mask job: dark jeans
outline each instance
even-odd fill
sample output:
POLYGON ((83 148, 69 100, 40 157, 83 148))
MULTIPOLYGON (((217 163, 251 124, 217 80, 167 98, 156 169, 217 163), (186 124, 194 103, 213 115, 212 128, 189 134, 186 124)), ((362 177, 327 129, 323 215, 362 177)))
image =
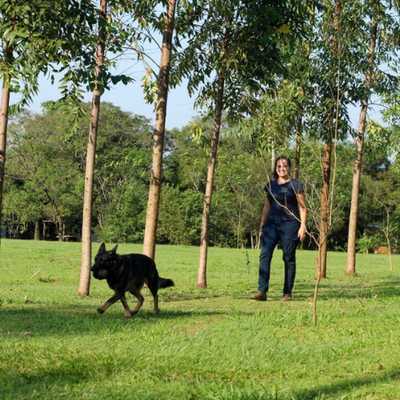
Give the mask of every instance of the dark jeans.
POLYGON ((296 249, 299 242, 298 231, 301 223, 296 220, 292 221, 275 221, 268 218, 263 228, 261 239, 261 248, 259 270, 259 278, 258 291, 268 292, 270 273, 270 267, 274 249, 280 240, 283 253, 283 259, 285 267, 285 275, 283 293, 286 294, 291 294, 294 285, 296 270, 296 249))

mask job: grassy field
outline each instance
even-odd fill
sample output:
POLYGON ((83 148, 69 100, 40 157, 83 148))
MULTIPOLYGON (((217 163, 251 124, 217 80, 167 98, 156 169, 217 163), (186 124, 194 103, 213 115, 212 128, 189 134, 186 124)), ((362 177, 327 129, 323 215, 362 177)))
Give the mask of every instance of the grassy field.
MULTIPOLYGON (((327 279, 322 281, 318 303, 318 325, 312 325, 312 302, 315 280, 315 252, 298 251, 298 273, 292 302, 280 303, 283 275, 281 253, 277 251, 274 258, 271 279, 271 287, 267 302, 254 302, 248 298, 257 288, 259 251, 210 248, 208 264, 208 290, 198 290, 196 285, 199 250, 193 247, 157 246, 156 257, 160 275, 175 280, 176 287, 160 291, 160 315, 152 315, 152 299, 147 289, 142 290, 146 299, 141 312, 131 319, 125 319, 121 303, 114 304, 104 315, 97 315, 96 310, 112 293, 104 281, 92 280, 90 297, 81 298, 76 295, 80 271, 80 243, 64 243, 2 240, 0 255, 0 399, 380 399, 400 399, 400 257, 396 255, 393 260, 394 270, 390 271, 388 259, 386 255, 357 255, 357 277, 345 277, 346 253, 332 253, 328 255, 327 279)), ((119 245, 119 253, 141 252, 142 245, 119 245)), ((133 298, 130 294, 128 300, 133 308, 133 298)))

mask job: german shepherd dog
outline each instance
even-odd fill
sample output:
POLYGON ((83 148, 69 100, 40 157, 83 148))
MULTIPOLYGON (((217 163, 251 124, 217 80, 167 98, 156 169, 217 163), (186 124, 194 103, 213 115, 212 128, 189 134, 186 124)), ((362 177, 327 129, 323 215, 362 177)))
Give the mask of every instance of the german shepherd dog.
POLYGON ((154 313, 159 313, 158 302, 158 289, 174 286, 174 282, 170 279, 160 278, 154 261, 145 255, 139 254, 134 254, 120 255, 116 253, 117 245, 114 249, 107 251, 104 242, 100 247, 93 266, 91 268, 94 278, 101 280, 106 279, 109 286, 116 293, 97 309, 98 313, 102 314, 113 304, 120 299, 125 310, 125 317, 130 317, 139 311, 144 301, 144 299, 140 292, 145 282, 154 298, 154 313), (135 296, 138 301, 133 311, 130 311, 125 295, 127 291, 135 296))

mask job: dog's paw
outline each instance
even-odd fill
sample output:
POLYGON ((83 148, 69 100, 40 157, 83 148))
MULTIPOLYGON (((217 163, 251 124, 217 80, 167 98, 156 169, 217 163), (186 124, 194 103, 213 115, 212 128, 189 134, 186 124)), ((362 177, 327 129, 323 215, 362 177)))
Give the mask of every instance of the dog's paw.
POLYGON ((103 309, 99 308, 97 309, 97 313, 102 314, 105 312, 103 309))

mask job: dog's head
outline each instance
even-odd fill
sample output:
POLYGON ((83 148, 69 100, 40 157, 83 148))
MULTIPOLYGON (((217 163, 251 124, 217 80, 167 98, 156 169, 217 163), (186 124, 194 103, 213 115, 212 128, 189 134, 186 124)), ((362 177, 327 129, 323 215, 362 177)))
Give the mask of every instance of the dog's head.
POLYGON ((118 272, 120 265, 120 256, 117 255, 116 252, 118 246, 117 245, 111 250, 107 251, 104 242, 100 247, 95 259, 94 265, 91 268, 94 278, 101 280, 102 279, 106 279, 114 275, 118 272))

